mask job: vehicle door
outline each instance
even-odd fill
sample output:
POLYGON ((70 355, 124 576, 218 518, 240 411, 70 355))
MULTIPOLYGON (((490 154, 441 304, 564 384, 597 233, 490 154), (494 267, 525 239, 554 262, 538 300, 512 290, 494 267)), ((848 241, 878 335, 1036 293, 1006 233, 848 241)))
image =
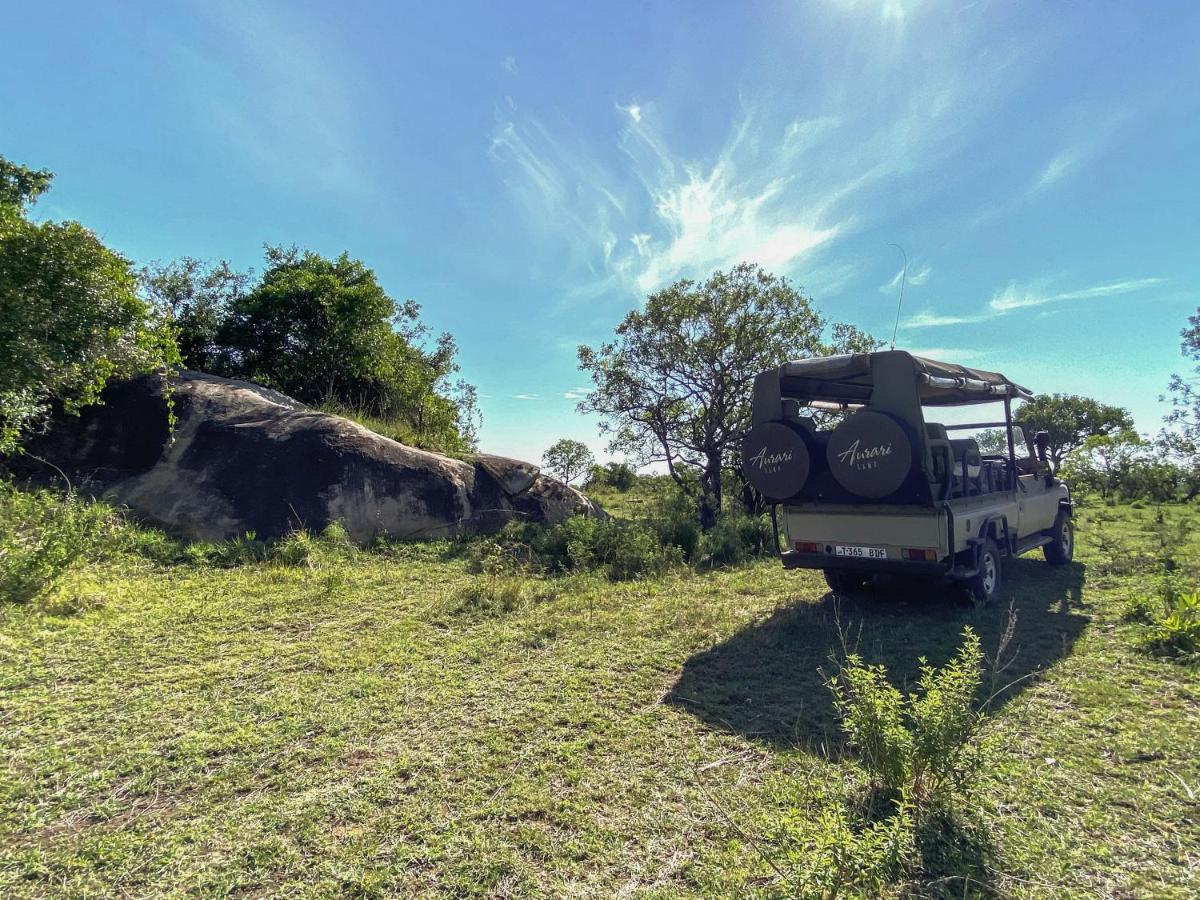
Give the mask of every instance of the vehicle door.
POLYGON ((1017 496, 1019 521, 1018 534, 1019 539, 1049 529, 1053 524, 1058 513, 1060 492, 1052 478, 1049 469, 1038 460, 1033 448, 1020 426, 1014 426, 1013 434, 1018 473, 1017 483, 1018 487, 1017 496))

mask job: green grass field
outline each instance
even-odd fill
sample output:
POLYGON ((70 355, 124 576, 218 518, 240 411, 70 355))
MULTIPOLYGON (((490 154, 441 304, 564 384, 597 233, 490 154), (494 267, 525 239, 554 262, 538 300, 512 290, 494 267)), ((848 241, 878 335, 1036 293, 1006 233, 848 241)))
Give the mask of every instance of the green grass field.
MULTIPOLYGON (((315 556, 295 567, 274 561, 219 567, 202 558, 133 550, 74 573, 45 600, 0 606, 0 894, 5 896, 292 895, 787 895, 790 853, 773 835, 787 816, 810 816, 861 791, 865 776, 843 747, 824 676, 845 635, 869 661, 885 662, 899 682, 912 681, 921 655, 938 664, 955 653, 964 624, 974 625, 990 654, 1001 644, 1010 616, 1005 607, 977 611, 945 594, 888 592, 840 605, 827 596, 820 575, 785 573, 772 560, 710 573, 679 572, 653 581, 612 584, 594 577, 533 578, 510 604, 480 603, 480 582, 454 544, 424 544, 315 556)), ((1167 552, 1195 580, 1200 548, 1195 512, 1173 506, 1157 526, 1154 509, 1098 508, 1081 514, 1077 563, 1055 570, 1033 555, 1009 564, 1006 588, 1017 618, 994 685, 1014 683, 991 704, 988 726, 1002 751, 983 787, 980 835, 932 860, 916 882, 895 885, 895 894, 1191 898, 1200 894, 1200 681, 1196 664, 1152 655, 1139 646, 1144 627, 1122 617, 1130 597, 1155 593, 1153 559, 1167 552)))

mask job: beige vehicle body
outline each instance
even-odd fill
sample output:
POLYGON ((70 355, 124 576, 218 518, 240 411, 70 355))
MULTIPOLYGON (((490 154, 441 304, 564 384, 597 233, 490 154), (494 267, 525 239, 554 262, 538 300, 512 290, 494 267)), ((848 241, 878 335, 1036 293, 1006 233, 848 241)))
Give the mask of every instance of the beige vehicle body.
POLYGON ((1069 561, 1073 542, 1070 491, 1051 471, 1043 449, 1035 450, 1012 420, 1012 401, 1031 397, 1030 392, 1000 375, 915 357, 902 350, 792 362, 759 376, 755 383, 754 424, 743 446, 743 467, 749 479, 774 505, 786 547, 780 554, 786 568, 822 568, 834 586, 838 572, 864 578, 877 573, 925 575, 964 581, 980 580, 982 568, 998 588, 1000 559, 1048 545, 1047 560, 1069 561), (1001 452, 982 452, 974 436, 953 439, 951 435, 987 431, 1003 436, 1001 452), (951 407, 973 407, 970 424, 944 424, 951 407), (975 408, 996 415, 975 417, 975 408))

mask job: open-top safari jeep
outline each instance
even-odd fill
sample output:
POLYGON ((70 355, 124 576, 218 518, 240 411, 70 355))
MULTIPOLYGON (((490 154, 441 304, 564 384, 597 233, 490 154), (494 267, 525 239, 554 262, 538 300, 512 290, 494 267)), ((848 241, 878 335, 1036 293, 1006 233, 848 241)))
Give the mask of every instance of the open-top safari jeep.
POLYGON ((1013 400, 1031 398, 1030 391, 999 374, 930 360, 895 350, 792 361, 756 377, 753 400, 753 425, 742 446, 742 462, 748 481, 782 513, 788 548, 780 553, 785 568, 821 568, 832 591, 843 594, 863 588, 875 574, 930 576, 964 584, 977 603, 991 603, 999 592, 1004 561, 1040 546, 1049 564, 1064 564, 1072 558, 1074 541, 1070 493, 1049 467, 1042 434, 1032 449, 1011 415, 1013 400), (977 404, 1003 405, 1003 420, 950 424, 939 422, 947 408, 977 404), (990 453, 971 434, 1002 435, 990 453))

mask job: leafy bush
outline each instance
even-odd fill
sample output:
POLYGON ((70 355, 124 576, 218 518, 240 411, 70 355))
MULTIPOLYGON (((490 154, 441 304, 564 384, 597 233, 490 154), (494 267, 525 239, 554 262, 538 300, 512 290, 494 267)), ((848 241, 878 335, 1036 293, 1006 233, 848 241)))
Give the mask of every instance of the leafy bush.
POLYGON ((317 570, 331 563, 343 561, 353 556, 357 551, 342 523, 334 521, 318 535, 302 530, 295 531, 269 547, 266 557, 281 564, 317 570))
POLYGON ((112 510, 103 504, 84 500, 71 493, 60 495, 47 490, 23 491, 0 482, 0 599, 16 602, 31 601, 51 588, 72 565, 97 550, 111 523, 112 510))
POLYGON ((983 716, 973 704, 980 685, 983 657, 978 636, 968 627, 958 654, 939 670, 921 661, 921 672, 916 691, 906 697, 888 682, 885 667, 866 665, 858 654, 850 654, 840 672, 828 682, 845 732, 863 765, 885 797, 896 802, 910 804, 918 822, 929 812, 952 808, 953 797, 972 795, 986 756, 979 734, 983 716))
POLYGON ((623 493, 631 490, 637 481, 637 472, 630 464, 612 461, 604 465, 593 465, 587 481, 587 486, 606 486, 623 493))
POLYGON ((765 517, 740 514, 726 514, 718 519, 715 525, 700 538, 699 555, 701 560, 710 566, 728 566, 742 564, 753 558, 768 555, 773 538, 771 528, 765 517))
POLYGON ((1153 623, 1159 612, 1159 604, 1152 598, 1143 594, 1135 594, 1126 601, 1122 609, 1122 621, 1146 624, 1153 623))
POLYGON ((1092 526, 1087 533, 1087 539, 1095 548, 1099 558, 1096 563, 1097 570, 1103 575, 1122 576, 1152 568, 1157 564, 1153 557, 1134 547, 1128 539, 1112 531, 1109 527, 1110 519, 1107 515, 1098 514, 1092 518, 1092 526))
POLYGON ((1143 643, 1150 649, 1167 655, 1184 656, 1200 653, 1200 591, 1189 585, 1181 574, 1169 568, 1163 571, 1156 596, 1137 595, 1126 604, 1125 620, 1142 622, 1150 626, 1143 643))
POLYGON ((54 402, 70 413, 96 401, 109 376, 146 372, 178 362, 179 355, 170 329, 137 294, 136 280, 128 260, 106 247, 96 234, 77 222, 33 222, 27 210, 50 185, 52 173, 30 170, 0 157, 0 346, 5 349, 0 371, 0 453, 16 452, 29 427, 48 412, 54 402))
POLYGON ((1167 609, 1165 615, 1154 625, 1149 641, 1150 646, 1160 651, 1179 655, 1200 653, 1200 590, 1176 597, 1167 609))
POLYGON ((702 532, 693 512, 689 511, 684 513, 672 512, 647 520, 663 545, 677 547, 682 558, 689 563, 695 560, 702 536, 702 532))
POLYGON ((773 842, 782 852, 779 866, 792 887, 795 897, 881 896, 893 884, 911 871, 916 861, 916 840, 914 824, 907 809, 900 809, 894 815, 871 821, 855 816, 842 805, 833 803, 814 810, 803 808, 789 810, 772 830, 775 834, 773 842))
POLYGON ((420 320, 420 307, 412 301, 397 302, 384 291, 372 270, 345 253, 333 259, 292 247, 266 247, 266 267, 254 284, 249 273, 236 272, 226 262, 208 265, 186 258, 172 264, 150 266, 141 272, 141 289, 178 331, 187 366, 268 385, 313 406, 320 405, 410 445, 447 452, 466 452, 474 448, 479 420, 476 388, 455 378, 457 348, 450 334, 442 334, 430 345, 427 328, 420 320))
POLYGON ((475 553, 477 570, 487 573, 509 568, 522 568, 556 573, 599 571, 612 581, 629 580, 661 574, 682 561, 683 557, 678 547, 663 545, 655 531, 643 524, 577 516, 556 525, 510 523, 496 538, 480 543, 475 553))
POLYGON ((479 574, 458 592, 459 610, 474 610, 488 612, 509 612, 515 610, 522 604, 525 593, 524 580, 519 576, 499 574, 479 574))

